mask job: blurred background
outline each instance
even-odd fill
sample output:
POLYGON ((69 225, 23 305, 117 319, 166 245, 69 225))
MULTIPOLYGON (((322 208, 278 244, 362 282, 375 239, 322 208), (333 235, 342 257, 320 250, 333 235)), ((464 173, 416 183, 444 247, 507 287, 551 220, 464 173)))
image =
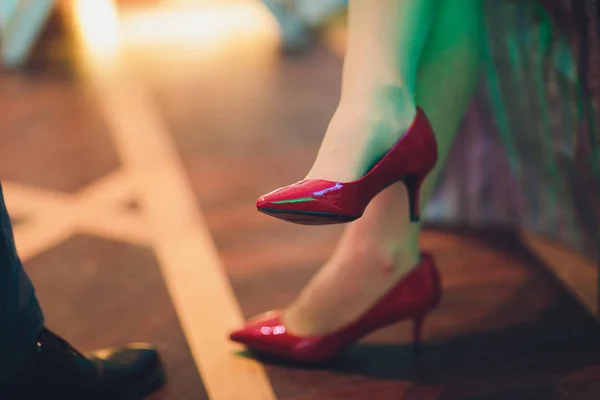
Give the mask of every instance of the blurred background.
POLYGON ((290 224, 256 213, 255 200, 261 194, 299 179, 310 167, 339 96, 346 37, 345 0, 0 0, 0 176, 14 227, 17 246, 47 314, 48 325, 84 351, 134 340, 155 342, 164 356, 170 378, 166 399, 374 399, 600 399, 600 362, 598 324, 600 185, 598 137, 598 2, 588 0, 586 13, 577 15, 576 1, 534 2, 486 1, 487 49, 481 80, 436 195, 426 211, 427 228, 421 245, 438 257, 446 293, 441 306, 428 321, 424 352, 416 358, 409 344, 410 326, 395 326, 372 335, 339 361, 315 369, 250 358, 225 339, 228 331, 256 313, 288 304, 330 254, 341 230, 340 226, 308 227, 290 224))

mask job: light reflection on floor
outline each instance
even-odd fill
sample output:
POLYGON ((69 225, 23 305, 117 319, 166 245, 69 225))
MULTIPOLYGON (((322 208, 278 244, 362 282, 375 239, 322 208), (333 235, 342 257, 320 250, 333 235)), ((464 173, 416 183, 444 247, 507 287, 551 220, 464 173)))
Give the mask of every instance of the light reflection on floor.
POLYGON ((123 166, 119 171, 140 195, 152 244, 195 362, 210 399, 275 400, 275 395, 261 364, 235 356, 240 348, 227 340, 228 332, 242 324, 244 319, 237 300, 223 271, 220 258, 196 200, 162 111, 157 104, 151 85, 174 81, 189 89, 203 76, 215 72, 224 81, 210 80, 217 96, 227 95, 227 88, 234 87, 237 97, 242 89, 232 77, 230 70, 244 72, 243 84, 262 85, 269 74, 269 68, 256 68, 261 72, 255 75, 247 67, 258 60, 261 65, 276 58, 277 29, 262 3, 253 1, 167 2, 123 5, 112 0, 76 0, 75 7, 67 9, 80 39, 82 70, 88 81, 86 85, 105 116, 112 139, 121 157, 123 166), (239 382, 234 386, 229 384, 230 379, 239 382), (211 301, 205 296, 210 293, 211 301))

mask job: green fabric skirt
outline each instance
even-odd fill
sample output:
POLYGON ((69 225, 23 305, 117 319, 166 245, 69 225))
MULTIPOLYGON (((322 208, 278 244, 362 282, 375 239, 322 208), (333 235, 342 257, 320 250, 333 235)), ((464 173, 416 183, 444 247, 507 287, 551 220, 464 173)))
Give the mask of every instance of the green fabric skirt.
POLYGON ((502 224, 527 228, 571 245, 592 259, 599 261, 600 232, 600 0, 543 0, 533 1, 485 0, 484 4, 487 26, 482 79, 454 146, 437 194, 426 210, 427 219, 433 221, 481 224, 502 224))

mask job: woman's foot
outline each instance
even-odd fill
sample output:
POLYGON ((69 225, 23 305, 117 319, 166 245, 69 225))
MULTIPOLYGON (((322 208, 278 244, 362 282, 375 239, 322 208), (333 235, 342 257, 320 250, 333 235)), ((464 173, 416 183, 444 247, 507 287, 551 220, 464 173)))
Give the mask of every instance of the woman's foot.
POLYGON ((294 331, 283 319, 282 313, 278 311, 263 314, 251 320, 242 328, 231 333, 231 340, 241 343, 252 349, 293 360, 307 362, 320 362, 334 357, 348 347, 353 345, 366 335, 394 323, 409 320, 414 321, 413 334, 413 342, 416 346, 421 342, 423 322, 427 314, 437 306, 441 298, 441 289, 439 273, 431 255, 425 253, 421 255, 420 262, 398 282, 394 285, 371 306, 352 321, 337 329, 322 333, 309 333, 301 335, 294 331))
POLYGON ((349 182, 360 178, 378 161, 383 157, 406 132, 414 121, 416 114, 416 107, 409 93, 400 87, 393 87, 363 95, 355 94, 349 94, 342 100, 331 120, 313 166, 305 179, 320 179, 338 182, 349 182))
MULTIPOLYGON (((377 129, 367 145, 367 154, 383 153, 383 157, 376 156, 369 164, 377 163, 368 168, 368 173, 358 180, 348 182, 342 176, 356 169, 356 164, 349 160, 362 153, 361 159, 365 160, 365 152, 355 140, 346 146, 350 151, 340 151, 340 157, 345 157, 335 170, 341 179, 334 181, 326 179, 306 179, 278 189, 260 197, 257 201, 257 211, 291 222, 309 225, 319 225, 351 222, 362 217, 368 205, 378 196, 381 191, 397 182, 403 182, 407 190, 409 216, 411 221, 418 222, 420 217, 420 190, 421 184, 437 163, 437 142, 431 126, 423 110, 418 108, 407 130, 384 129, 377 129), (395 144, 383 146, 382 143, 391 142, 393 138, 395 144)), ((387 123, 379 126, 391 127, 387 123)), ((330 160, 336 158, 330 155, 330 160)))
POLYGON ((375 304, 414 267, 418 264, 419 256, 417 241, 418 229, 402 230, 399 223, 395 231, 385 226, 375 226, 366 212, 363 218, 348 225, 332 257, 319 271, 303 291, 295 302, 288 307, 282 316, 282 320, 290 332, 299 336, 310 336, 334 332, 354 321, 375 304))

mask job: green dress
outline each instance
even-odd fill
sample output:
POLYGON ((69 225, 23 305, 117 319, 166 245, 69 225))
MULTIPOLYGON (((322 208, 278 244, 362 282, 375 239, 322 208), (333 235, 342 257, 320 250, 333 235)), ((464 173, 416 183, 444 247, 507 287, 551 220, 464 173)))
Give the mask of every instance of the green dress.
POLYGON ((484 4, 487 24, 484 70, 480 84, 454 146, 437 194, 426 211, 426 218, 434 221, 482 224, 490 223, 527 228, 571 245, 593 260, 599 261, 600 233, 600 0, 485 0, 484 4))

